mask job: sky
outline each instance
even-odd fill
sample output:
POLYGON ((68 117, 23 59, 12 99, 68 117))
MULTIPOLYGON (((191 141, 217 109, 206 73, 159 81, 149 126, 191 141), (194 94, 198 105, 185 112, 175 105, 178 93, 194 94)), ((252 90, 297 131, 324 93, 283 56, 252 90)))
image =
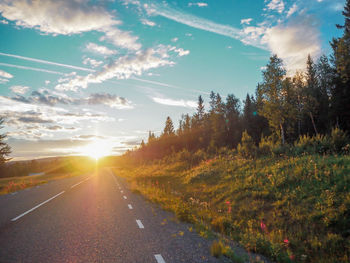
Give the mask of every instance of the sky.
POLYGON ((285 66, 290 74, 305 67, 306 58, 309 53, 316 61, 319 55, 332 53, 328 42, 341 33, 334 25, 343 23, 342 11, 346 0, 211 0, 205 1, 93 0, 0 0, 0 115, 7 120, 0 132, 8 134, 7 142, 12 148, 11 156, 16 160, 66 155, 78 155, 101 148, 107 153, 118 155, 140 144, 142 139, 147 139, 149 130, 159 135, 163 128, 167 115, 172 118, 176 127, 182 114, 195 112, 197 99, 200 94, 208 104, 210 91, 218 92, 224 97, 232 93, 242 101, 248 93, 253 95, 257 84, 262 80, 261 72, 273 53, 283 59, 285 66))

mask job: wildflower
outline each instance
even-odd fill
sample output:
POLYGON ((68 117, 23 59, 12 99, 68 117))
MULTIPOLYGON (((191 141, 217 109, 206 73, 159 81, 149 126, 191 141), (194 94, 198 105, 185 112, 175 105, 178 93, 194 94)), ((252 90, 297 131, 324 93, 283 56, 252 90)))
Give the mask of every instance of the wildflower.
POLYGON ((264 222, 262 221, 264 220, 261 220, 260 225, 262 231, 265 232, 266 230, 266 226, 264 222))
POLYGON ((289 245, 289 240, 288 239, 284 239, 284 243, 287 245, 289 245))
POLYGON ((293 262, 295 258, 295 255, 292 254, 291 256, 290 254, 290 258, 293 262))

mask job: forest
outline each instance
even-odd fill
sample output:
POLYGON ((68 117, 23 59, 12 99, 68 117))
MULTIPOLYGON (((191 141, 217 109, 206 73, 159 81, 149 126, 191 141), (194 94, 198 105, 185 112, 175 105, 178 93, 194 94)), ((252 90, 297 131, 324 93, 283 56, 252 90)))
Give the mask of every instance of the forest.
POLYGON ((148 199, 175 213, 179 220, 190 222, 201 236, 213 240, 211 254, 217 257, 224 256, 232 262, 265 262, 261 259, 252 257, 251 252, 260 253, 274 262, 350 262, 350 155, 350 1, 347 0, 344 11, 345 23, 337 26, 343 35, 330 41, 332 52, 329 56, 323 55, 315 61, 310 55, 305 60, 306 69, 290 75, 278 55, 272 55, 262 74, 262 81, 256 85, 255 94, 248 94, 243 102, 232 94, 222 97, 219 93, 211 92, 208 107, 199 95, 197 110, 193 115, 183 114, 176 131, 172 119, 167 117, 162 133, 158 137, 151 131, 146 142, 142 141, 139 147, 125 153, 118 161, 115 173, 127 179, 134 191, 139 192, 148 199), (234 240, 249 253, 243 255, 232 245, 234 240))

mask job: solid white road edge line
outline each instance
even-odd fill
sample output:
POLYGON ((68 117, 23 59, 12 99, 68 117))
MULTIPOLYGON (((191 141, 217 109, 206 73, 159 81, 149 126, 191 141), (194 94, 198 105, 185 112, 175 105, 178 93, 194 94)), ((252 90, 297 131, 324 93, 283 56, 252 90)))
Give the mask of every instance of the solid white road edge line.
POLYGON ((136 222, 140 229, 143 229, 144 227, 141 221, 142 220, 136 220, 136 222))
POLYGON ((162 254, 156 254, 154 255, 157 262, 158 263, 165 263, 165 261, 161 255, 162 254))
POLYGON ((70 187, 73 188, 78 185, 84 182, 85 181, 87 180, 85 180, 80 182, 79 182, 75 184, 72 186, 70 187))
POLYGON ((131 204, 128 204, 128 208, 130 209, 134 209, 133 208, 131 204))
POLYGON ((66 191, 63 191, 59 193, 43 202, 39 204, 25 212, 18 216, 12 219, 11 220, 11 221, 15 221, 27 214, 38 208, 48 202, 52 200, 65 192, 66 191))

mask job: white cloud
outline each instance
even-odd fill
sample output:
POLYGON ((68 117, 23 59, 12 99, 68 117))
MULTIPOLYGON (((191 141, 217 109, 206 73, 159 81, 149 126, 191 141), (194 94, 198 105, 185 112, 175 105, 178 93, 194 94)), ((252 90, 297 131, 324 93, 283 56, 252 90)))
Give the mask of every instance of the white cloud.
POLYGON ((45 80, 45 85, 46 85, 50 84, 50 80, 45 80))
POLYGON ((11 91, 18 94, 22 94, 22 95, 26 93, 28 91, 29 87, 25 86, 13 86, 9 89, 13 90, 11 91))
POLYGON ((185 56, 191 53, 190 52, 189 50, 185 50, 182 48, 176 48, 178 49, 174 49, 174 52, 178 53, 179 56, 185 56))
POLYGON ((177 106, 189 108, 195 108, 197 107, 197 103, 196 101, 186 100, 176 100, 167 98, 153 97, 152 96, 153 101, 160 104, 171 106, 177 106))
POLYGON ((294 3, 293 6, 291 6, 287 13, 287 18, 294 14, 298 9, 298 7, 296 3, 294 3))
POLYGON ((145 25, 153 27, 156 26, 156 23, 147 19, 141 19, 141 23, 145 25))
POLYGON ((9 73, 2 70, 0 70, 0 77, 9 79, 14 77, 13 76, 13 75, 9 73))
POLYGON ((305 68, 306 63, 306 59, 309 54, 314 57, 320 56, 321 49, 319 32, 318 27, 314 20, 311 16, 305 17, 299 17, 286 25, 279 25, 267 29, 263 38, 262 41, 266 43, 271 51, 271 52, 276 54, 283 59, 289 71, 292 72, 296 70, 305 68))
POLYGON ((99 66, 104 62, 102 61, 98 61, 94 59, 88 58, 88 57, 83 60, 83 64, 87 65, 91 65, 94 68, 99 66))
MULTIPOLYGON (((283 12, 285 8, 285 4, 284 4, 283 0, 271 0, 267 5, 267 9, 277 11, 278 13, 282 13, 283 12)), ((265 0, 265 2, 267 1, 269 0, 265 0)))
POLYGON ((86 46, 87 51, 94 52, 92 53, 97 53, 103 55, 113 55, 117 53, 115 50, 112 50, 104 46, 99 45, 89 42, 86 46))
POLYGON ((173 65, 174 62, 164 59, 160 50, 150 49, 139 51, 134 55, 127 55, 120 57, 109 64, 104 66, 103 69, 97 72, 89 74, 85 76, 72 75, 70 79, 62 79, 59 84, 55 88, 58 90, 67 90, 76 91, 80 88, 87 88, 89 83, 100 83, 113 78, 122 79, 127 79, 134 75, 141 75, 145 71, 162 66, 169 65, 173 65))
POLYGON ((192 3, 188 3, 188 6, 192 7, 191 6, 203 7, 207 7, 209 5, 207 3, 201 2, 190 2, 192 3))
POLYGON ((9 82, 9 79, 1 78, 0 79, 0 84, 3 84, 9 82))
POLYGON ((114 26, 120 25, 121 21, 114 19, 116 18, 101 6, 103 5, 93 5, 91 1, 85 0, 38 0, 34 1, 20 0, 3 0, 0 4, 0 12, 2 16, 8 20, 15 21, 17 26, 36 29, 46 34, 61 35, 69 35, 92 31, 97 31, 105 33, 100 39, 109 41, 115 45, 124 48, 136 50, 142 47, 137 41, 137 37, 133 36, 128 32, 121 31, 114 26))
POLYGON ((248 19, 243 19, 241 20, 241 24, 245 24, 250 25, 250 24, 253 19, 251 18, 246 18, 248 19))
POLYGON ((236 39, 241 39, 242 37, 241 31, 239 29, 226 25, 219 24, 206 19, 205 19, 189 14, 170 8, 166 6, 162 6, 155 4, 145 6, 145 8, 147 13, 151 15, 158 15, 177 22, 183 24, 187 25, 191 27, 222 35, 236 39))
POLYGON ((87 68, 79 67, 71 65, 63 64, 45 60, 33 58, 17 55, 13 54, 5 53, 0 52, 0 55, 3 56, 19 59, 29 61, 38 63, 45 64, 62 67, 70 69, 72 69, 84 71, 94 71, 92 70, 87 68))
POLYGON ((175 37, 170 40, 173 42, 177 42, 179 40, 177 39, 179 38, 175 37))
POLYGON ((25 66, 17 65, 6 63, 0 63, 0 66, 4 66, 9 67, 21 69, 34 71, 38 72, 42 72, 47 73, 58 75, 65 75, 64 73, 50 70, 39 68, 25 66))
POLYGON ((3 24, 8 24, 8 21, 3 19, 4 20, 0 20, 0 23, 3 24))

